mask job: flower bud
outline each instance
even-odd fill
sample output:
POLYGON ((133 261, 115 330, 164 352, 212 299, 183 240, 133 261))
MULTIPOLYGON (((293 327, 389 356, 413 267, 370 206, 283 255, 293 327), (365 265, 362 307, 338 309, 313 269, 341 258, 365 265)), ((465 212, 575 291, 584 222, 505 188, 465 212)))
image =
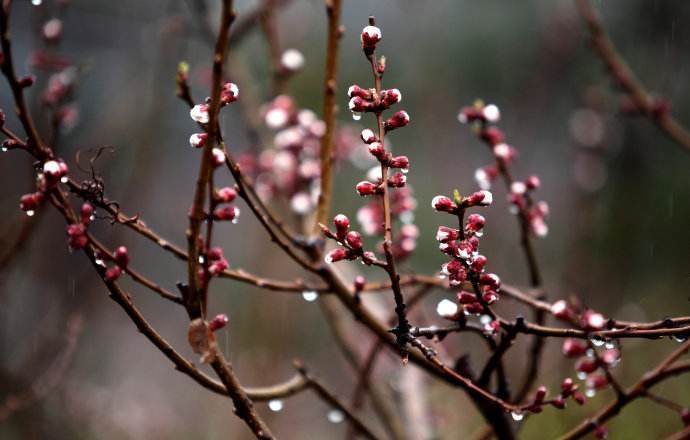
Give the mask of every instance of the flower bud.
POLYGON ((377 26, 369 25, 364 27, 361 34, 361 39, 362 47, 367 53, 371 53, 375 48, 377 43, 382 39, 382 35, 381 31, 377 26))
POLYGON ((212 247, 207 253, 207 257, 210 261, 214 261, 219 260, 223 258, 223 252, 222 248, 218 247, 212 247))
POLYGON ((221 221, 235 221, 239 214, 239 208, 232 206, 227 206, 223 207, 216 208, 213 212, 213 216, 214 220, 221 221))
POLYGON ((18 79, 18 86, 21 88, 26 88, 31 87, 34 83, 36 78, 32 75, 27 75, 18 79))
POLYGON ((362 239, 360 233, 355 231, 349 231, 345 237, 345 241, 352 249, 357 250, 361 249, 363 245, 362 239))
POLYGON ((431 203, 432 209, 433 207, 436 211, 443 212, 451 212, 455 210, 456 206, 454 202, 449 198, 445 196, 439 195, 433 198, 431 203))
POLYGON ((442 266, 442 272, 447 275, 458 273, 462 270, 464 270, 464 267, 460 261, 456 260, 451 260, 451 261, 447 263, 442 266))
POLYGON ((121 268, 118 266, 112 266, 106 270, 105 275, 104 277, 107 282, 113 282, 119 278, 121 276, 122 272, 121 268))
POLYGON ((368 145, 368 150, 370 154, 378 159, 381 159, 385 154, 385 149, 383 143, 382 143, 378 141, 374 141, 368 145))
POLYGON ((94 214, 94 209, 92 205, 90 203, 86 202, 87 203, 82 204, 80 211, 80 220, 82 224, 88 225, 92 220, 92 218, 94 214))
POLYGON ((598 364, 596 360, 584 357, 579 359, 575 366, 576 371, 585 373, 589 374, 597 370, 598 364))
POLYGON ((220 258, 208 266, 208 271, 209 275, 213 276, 217 276, 226 270, 229 266, 228 261, 224 258, 220 258))
POLYGON ((49 181, 50 180, 55 181, 59 179, 62 175, 62 171, 59 163, 55 160, 49 160, 44 163, 43 168, 43 173, 49 181))
POLYGON ((545 397, 546 397, 547 391, 546 387, 542 385, 537 388, 535 395, 534 402, 539 403, 543 402, 545 397))
POLYGON ((385 131, 390 131, 399 128, 403 127, 409 124, 410 120, 409 114, 405 111, 398 111, 391 116, 384 124, 385 131))
POLYGON ((20 201, 20 209, 25 212, 31 217, 35 212, 39 206, 43 199, 43 194, 39 192, 22 195, 20 201))
POLYGON ((407 156, 396 156, 398 157, 393 157, 389 162, 389 166, 393 168, 397 168, 401 169, 405 171, 408 170, 409 166, 409 160, 407 156))
POLYGON ((371 182, 367 181, 360 181, 356 186, 356 190, 360 196, 368 196, 376 194, 379 192, 379 186, 371 182))
POLYGON ((239 96, 239 90, 238 86, 234 83, 230 82, 226 82, 223 86, 221 93, 220 99, 222 105, 226 105, 233 102, 237 100, 239 96))
POLYGON ((551 309, 551 313, 558 319, 565 321, 572 321, 575 314, 573 310, 569 307, 568 303, 564 300, 558 300, 552 304, 551 309))
POLYGON ((474 174, 475 180, 480 188, 484 190, 490 190, 492 183, 498 175, 498 169, 494 166, 487 166, 482 168, 477 169, 474 174))
POLYGON ((565 400, 560 396, 558 396, 551 401, 551 405, 556 408, 559 409, 564 409, 566 405, 565 400))
POLYGON ((337 237, 342 238, 346 235, 349 230, 350 224, 349 218, 343 214, 339 214, 334 217, 333 222, 336 228, 337 234, 336 232, 337 237))
POLYGON ((491 145, 494 146, 503 142, 504 136, 501 130, 496 127, 489 127, 484 130, 480 133, 481 138, 491 145))
POLYGON ((361 88, 357 85, 353 85, 348 88, 347 95, 351 98, 358 97, 362 99, 367 101, 372 99, 372 94, 370 90, 361 88))
POLYGON ((487 258, 485 256, 481 255, 477 255, 473 260, 471 264, 471 269, 476 272, 482 272, 487 262, 487 258))
POLYGON ((586 345, 579 341, 571 338, 568 338, 563 341, 562 350, 563 354, 567 357, 577 357, 581 356, 585 353, 587 349, 586 345))
POLYGON ((493 200, 493 196, 491 192, 484 190, 476 192, 469 196, 466 200, 467 206, 487 206, 491 205, 493 200))
POLYGON ((685 426, 690 426, 690 408, 683 408, 680 412, 681 418, 685 426))
POLYGON ((608 429, 605 425, 600 425, 595 428, 594 433, 595 437, 598 439, 602 440, 608 438, 608 429))
POLYGON ((541 184, 539 177, 535 175, 531 175, 526 179, 525 183, 527 187, 529 190, 533 190, 538 188, 542 185, 541 184))
POLYGON ((398 188, 404 187, 406 182, 407 177, 403 174, 400 172, 396 172, 388 178, 388 185, 389 187, 398 188))
POLYGON ((500 118, 500 111, 497 106, 493 104, 489 104, 483 108, 481 112, 482 116, 487 122, 494 123, 498 122, 500 118))
POLYGON ((446 243, 450 241, 456 241, 459 237, 459 231, 455 229, 444 226, 439 226, 436 236, 436 240, 441 243, 446 243))
POLYGON ((573 394, 573 399, 580 405, 584 405, 587 399, 586 399, 585 395, 580 392, 576 392, 574 393, 573 394))
POLYGON ((480 284, 487 286, 495 290, 499 290, 501 285, 501 280, 497 275, 492 273, 482 274, 479 279, 480 284))
POLYGON ((588 388, 598 390, 602 389, 608 385, 608 380, 605 375, 593 374, 587 377, 586 384, 588 388))
POLYGON ((524 182, 518 181, 513 181, 510 187, 510 192, 515 195, 521 195, 525 194, 527 190, 527 186, 524 182))
POLYGON ((457 299, 460 304, 469 304, 473 303, 477 301, 477 298, 475 294, 469 292, 463 291, 461 291, 456 294, 457 299))
POLYGON ((209 121, 208 105, 204 104, 196 104, 190 111, 190 118, 199 123, 204 124, 208 123, 209 121))
POLYGON ((355 277, 354 282, 354 288, 356 292, 360 292, 364 289, 366 281, 364 277, 360 275, 359 275, 355 277))
POLYGON ((191 147, 194 148, 203 148, 205 144, 206 140, 208 136, 207 133, 195 133, 190 136, 189 142, 191 147))
POLYGON ((215 193, 215 198, 217 202, 224 203, 229 203, 235 200, 237 196, 236 190, 230 187, 225 187, 218 189, 215 193))
POLYGON ((600 313, 594 311, 589 309, 583 313, 582 318, 582 323, 585 328, 592 330, 600 330, 604 328, 607 322, 606 318, 600 313))
POLYGON ((465 124, 483 118, 483 116, 478 112, 476 108, 467 106, 461 109, 458 114, 457 118, 460 123, 465 124))
POLYGON ((324 258, 324 261, 329 264, 343 260, 349 257, 349 253, 344 249, 340 248, 336 248, 328 252, 324 258))
POLYGON ((124 246, 119 246, 114 252, 114 260, 117 265, 121 267, 125 267, 128 265, 129 261, 128 251, 126 247, 124 246))
POLYGON ((401 101, 401 92, 397 89, 391 89, 382 91, 382 101, 384 106, 388 107, 397 103, 401 101))
POLYGON ((367 111, 367 109, 371 108, 371 103, 358 96, 354 96, 356 97, 351 98, 348 104, 348 107, 350 111, 359 113, 367 111))
POLYGON ((478 214, 471 214, 467 220, 466 227, 466 231, 475 233, 481 231, 485 224, 485 218, 478 214))
POLYGON ((569 395, 573 390, 574 386, 574 382, 572 378, 568 377, 563 380, 561 384, 561 388, 562 392, 566 395, 569 395))
POLYGON ((493 304, 498 301, 499 298, 498 293, 492 290, 488 290, 482 295, 483 301, 490 305, 493 304))
POLYGON ((375 142, 378 140, 373 130, 367 128, 362 130, 360 136, 363 142, 367 144, 372 144, 370 143, 375 142))
POLYGON ((467 240, 462 240, 464 241, 459 242, 456 249, 455 255, 461 259, 466 260, 470 258, 475 251, 475 247, 467 240))
POLYGON ((210 331, 215 331, 223 328, 228 324, 229 320, 226 314, 218 314, 209 322, 208 326, 210 331))
POLYGON ((223 165, 225 162, 225 154, 223 150, 219 148, 213 148, 212 153, 212 164, 216 167, 223 165))

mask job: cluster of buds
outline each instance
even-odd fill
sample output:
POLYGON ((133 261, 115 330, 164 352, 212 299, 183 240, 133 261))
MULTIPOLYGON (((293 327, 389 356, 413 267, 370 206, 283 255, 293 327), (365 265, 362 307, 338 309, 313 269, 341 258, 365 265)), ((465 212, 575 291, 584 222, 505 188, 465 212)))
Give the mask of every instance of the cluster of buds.
POLYGON ((590 309, 581 310, 577 305, 570 304, 565 300, 558 300, 551 305, 551 313, 558 319, 588 331, 599 331, 604 329, 609 325, 609 320, 600 313, 590 309))
MULTIPOLYGON (((210 119, 209 111, 210 105, 210 100, 208 97, 204 104, 198 104, 192 107, 190 111, 190 117, 196 122, 200 124, 207 124, 210 119)), ((229 104, 235 101, 239 98, 239 88, 235 83, 227 82, 223 84, 221 91, 220 102, 221 107, 229 104)))
POLYGON ((237 193, 235 189, 228 187, 224 187, 214 191, 214 202, 216 206, 212 213, 212 216, 215 221, 230 221, 233 223, 237 223, 240 212, 239 208, 231 204, 237 198, 237 193))
MULTIPOLYGON (((502 173, 506 173, 511 164, 516 160, 518 154, 516 149, 505 142, 505 137, 502 131, 493 125, 500 120, 500 111, 495 104, 484 105, 481 101, 477 101, 474 106, 463 107, 458 115, 458 120, 464 124, 472 124, 475 128, 478 135, 491 149, 495 159, 495 164, 487 165, 475 170, 475 178, 480 188, 487 190, 491 188, 493 181, 502 173)), ((511 212, 520 215, 524 220, 533 234, 540 237, 547 236, 548 230, 545 219, 549 212, 547 203, 543 201, 533 202, 533 191, 540 187, 540 180, 537 176, 533 175, 522 181, 512 181, 509 188, 508 200, 511 205, 511 212)))
POLYGON ((565 356, 571 358, 577 358, 575 365, 577 376, 580 380, 584 380, 586 385, 586 395, 590 397, 594 396, 596 392, 608 386, 609 382, 606 375, 598 370, 604 368, 608 369, 616 367, 620 360, 620 352, 613 343, 605 343, 606 346, 604 350, 598 353, 595 348, 598 342, 592 341, 592 343, 595 347, 591 347, 579 340, 568 338, 563 341, 562 351, 565 356))
MULTIPOLYGON (((355 120, 361 119, 361 113, 367 112, 379 114, 393 105, 399 103, 402 97, 400 90, 396 89, 387 89, 383 90, 379 93, 374 89, 364 89, 356 85, 351 85, 348 90, 349 101, 348 106, 355 120)), ((406 111, 402 110, 395 113, 384 122, 384 129, 386 132, 409 125, 410 119, 409 115, 406 111)), ((370 136, 366 129, 362 136, 369 145, 380 140, 375 136, 370 136)), ((376 155, 373 151, 372 154, 376 155)), ((370 150, 376 146, 370 148, 370 150)))
POLYGON ((328 264, 344 260, 354 260, 361 258, 362 263, 368 265, 374 264, 377 261, 374 253, 369 251, 364 251, 362 238, 359 232, 350 230, 350 222, 347 216, 339 214, 334 217, 333 222, 335 229, 334 233, 325 225, 320 225, 323 233, 325 237, 335 240, 341 247, 329 251, 323 259, 328 264))
POLYGON ((547 388, 543 385, 538 387, 531 402, 525 406, 525 410, 532 413, 541 413, 544 407, 548 405, 552 406, 557 409, 565 409, 567 400, 570 398, 580 405, 583 405, 587 400, 585 395, 579 391, 579 386, 570 378, 565 378, 562 382, 560 388, 560 393, 553 398, 547 399, 547 388))
MULTIPOLYGON (((436 236, 441 252, 450 257, 450 261, 442 265, 441 270, 442 277, 448 277, 450 286, 457 287, 462 287, 467 280, 475 291, 471 293, 463 290, 457 293, 456 300, 459 305, 458 310, 462 310, 466 314, 474 314, 479 315, 486 312, 485 308, 498 300, 501 283, 500 279, 497 275, 485 272, 487 258, 479 253, 479 243, 482 236, 485 220, 483 216, 473 213, 467 217, 461 230, 445 226, 439 226, 436 236)), ((464 198, 456 191, 453 200, 448 197, 440 195, 435 197, 432 201, 432 207, 439 212, 443 212, 463 218, 466 208, 478 206, 489 206, 492 201, 492 194, 487 191, 478 191, 464 198)), ((495 334, 500 327, 499 322, 489 319, 483 323, 488 334, 495 334)), ((444 318, 456 319, 457 315, 444 318)))
MULTIPOLYGON (((112 282, 118 279, 122 274, 123 270, 125 270, 129 263, 129 257, 127 248, 124 246, 120 246, 113 252, 112 260, 114 264, 107 268, 104 275, 105 281, 112 282)), ((107 255, 104 257, 108 257, 107 255)))
POLYGON ((220 275, 227 269, 229 268, 229 264, 225 257, 221 248, 219 247, 215 247, 208 249, 205 253, 205 259, 200 260, 205 263, 205 268, 203 267, 199 268, 199 279, 204 283, 206 279, 206 273, 210 277, 215 277, 220 275))
POLYGON ((21 210, 25 212, 27 216, 33 216, 45 198, 45 194, 59 183, 64 183, 68 181, 68 167, 64 161, 60 159, 56 160, 52 159, 44 162, 40 168, 36 178, 36 192, 25 194, 21 196, 19 206, 21 210))

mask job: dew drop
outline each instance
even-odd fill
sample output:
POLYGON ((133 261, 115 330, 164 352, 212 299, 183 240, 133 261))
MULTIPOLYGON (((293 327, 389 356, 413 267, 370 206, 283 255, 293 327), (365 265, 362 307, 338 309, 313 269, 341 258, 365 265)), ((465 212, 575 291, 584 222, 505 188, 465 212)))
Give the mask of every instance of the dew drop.
POLYGON ((409 172, 409 168, 403 168, 399 170, 404 174, 407 174, 409 172))
POLYGON ((345 416, 344 415, 340 410, 335 409, 330 411, 329 412, 327 416, 327 417, 329 421, 330 422, 335 424, 340 423, 344 420, 345 416))
POLYGON ((42 0, 31 0, 32 5, 37 6, 38 6, 42 4, 42 0))
POLYGON ((677 342, 681 343, 686 341, 688 337, 685 335, 672 335, 673 340, 674 340, 677 342))
POLYGON ((269 409, 275 412, 278 412, 282 410, 284 406, 283 401, 280 399, 273 399, 268 402, 268 405, 269 409))
POLYGON ((69 180, 70 179, 66 176, 63 176, 60 180, 63 184, 68 182, 69 180))
POLYGON ((485 315, 481 315, 479 320, 481 324, 486 325, 492 322, 492 318, 488 315, 484 314, 485 315))
POLYGON ((608 349, 614 349, 615 347, 615 343, 611 340, 610 340, 605 343, 605 348, 608 349))
POLYGON ((204 262, 204 258, 203 256, 199 256, 198 259, 199 264, 203 264, 204 262))
POLYGON ((34 216, 35 212, 34 210, 27 210, 26 213, 26 215, 30 217, 34 216))
POLYGON ((95 264, 102 267, 105 267, 105 264, 103 260, 101 259, 95 259, 95 264))
POLYGON ((3 152, 7 152, 8 150, 9 149, 5 147, 1 147, 1 151, 3 152))
POLYGON ((593 349, 589 348, 590 349, 587 349, 585 353, 588 358, 593 358, 595 354, 595 353, 593 349))
POLYGON ((362 117, 361 113, 356 112, 352 112, 352 116, 353 120, 358 121, 362 118, 362 117))
POLYGON ((90 221, 94 221, 96 219, 95 215, 91 215, 89 218, 90 221))
POLYGON ((513 411, 512 413, 511 411, 511 415, 514 421, 521 421, 524 417, 524 413, 523 413, 520 411, 513 411))
POLYGON ((238 219, 237 218, 233 218, 231 221, 232 224, 236 224, 238 223, 238 219))
POLYGON ((442 279, 446 279, 446 275, 441 273, 441 274, 438 275, 438 278, 444 280, 442 279))
POLYGON ((580 380, 585 380, 587 378, 587 374, 583 372, 578 372, 577 374, 577 378, 580 380))
POLYGON ((316 300, 318 298, 318 294, 317 292, 312 290, 313 291, 306 291, 302 292, 302 296, 304 300, 308 302, 312 302, 316 300))
POLYGON ((596 395, 596 391, 592 388, 588 388, 585 392, 585 395, 589 398, 591 398, 595 396, 596 395))
POLYGON ((484 234, 483 230, 478 230, 480 231, 475 232, 475 236, 478 238, 481 238, 484 234))

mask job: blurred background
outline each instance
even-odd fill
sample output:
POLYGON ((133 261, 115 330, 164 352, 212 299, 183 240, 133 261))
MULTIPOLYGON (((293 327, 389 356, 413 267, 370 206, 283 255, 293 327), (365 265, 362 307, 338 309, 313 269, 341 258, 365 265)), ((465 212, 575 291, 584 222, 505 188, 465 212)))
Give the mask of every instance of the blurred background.
MULTIPOLYGON (((359 31, 373 13, 384 33, 379 52, 388 58, 384 86, 399 88, 413 123, 389 136, 395 153, 411 157, 409 180, 419 204, 414 220, 420 230, 417 249, 402 268, 432 275, 445 259, 437 250, 434 231, 445 220, 428 207, 433 195, 475 190, 474 170, 490 162, 489 152, 456 117, 459 109, 479 98, 501 107, 501 129, 521 154, 513 169, 518 178, 538 173, 543 184, 537 196, 550 204, 549 235, 535 244, 550 299, 579 296, 585 304, 619 320, 653 320, 690 313, 690 155, 665 137, 649 120, 620 114, 619 94, 588 42, 586 31, 571 1, 345 1, 338 85, 339 121, 360 130, 371 120, 352 121, 344 94, 350 84, 369 85, 370 72, 359 46, 359 31)), ((114 302, 82 254, 67 252, 63 220, 48 208, 28 220, 17 207, 19 196, 33 190, 30 158, 19 152, 0 153, 0 252, 8 251, 23 233, 28 236, 0 268, 0 406, 0 438, 250 438, 245 425, 233 415, 230 401, 203 389, 179 372, 144 338, 114 302), (7 411, 28 388, 42 397, 25 408, 7 411)), ((106 195, 172 242, 182 245, 200 155, 188 145, 188 136, 197 129, 185 104, 175 97, 175 73, 180 60, 190 63, 190 82, 197 101, 207 95, 211 50, 188 1, 71 1, 66 8, 53 1, 16 0, 11 21, 17 70, 35 74, 38 81, 28 94, 41 131, 50 134, 52 122, 40 95, 51 75, 35 65, 37 48, 66 58, 79 67, 74 97, 54 146, 76 174, 75 153, 105 146, 114 147, 95 163, 106 182, 106 195), (46 21, 60 17, 64 32, 58 45, 47 46, 41 37, 46 21)), ((210 311, 228 313, 231 324, 218 335, 220 344, 246 386, 268 385, 291 377, 293 358, 300 358, 347 402, 356 378, 334 342, 318 305, 297 294, 271 292, 222 279, 212 285, 210 311)), ((641 1, 594 1, 614 42, 647 87, 667 99, 678 119, 690 124, 690 26, 690 3, 667 0, 641 1)), ((294 0, 276 11, 280 48, 297 48, 305 57, 305 67, 291 78, 286 90, 303 107, 321 114, 326 25, 322 1, 294 0)), ((428 392, 421 402, 432 429, 423 433, 430 438, 467 438, 484 425, 464 394, 400 364, 395 354, 385 352, 373 375, 395 397, 405 393, 400 384, 414 380, 428 392)), ((240 223, 219 226, 215 237, 233 267, 283 280, 305 275, 268 241, 265 233, 242 203, 240 223)), ((488 219, 482 244, 490 269, 511 285, 528 285, 515 217, 509 214, 504 189, 497 184, 493 206, 481 213, 488 219)), ((256 404, 278 437, 298 439, 345 435, 346 425, 328 421, 329 408, 309 392, 286 400, 281 412, 256 404)), ((126 229, 102 221, 93 229, 110 247, 125 244, 137 269, 174 292, 176 280, 186 279, 186 265, 126 229)), ((268 47, 258 27, 231 48, 231 66, 245 102, 259 104, 271 99, 268 47)), ((609 427, 613 438, 660 438, 681 428, 680 417, 649 402, 633 403, 609 427)), ((184 311, 123 278, 137 305, 166 338, 185 355, 195 359, 186 341, 187 321, 184 311)), ((584 405, 524 419, 522 438, 554 438, 613 397, 607 389, 584 405)), ((614 373, 628 385, 678 344, 672 340, 629 340, 622 345, 623 360, 614 373)), ((334 210, 354 218, 362 201, 352 188, 367 172, 347 162, 340 167, 335 183, 334 210)), ((559 341, 548 341, 539 381, 553 390, 565 376, 574 374, 572 361, 562 358, 559 341)), ((223 129, 233 152, 250 149, 246 117, 240 104, 223 110, 223 129)), ((451 359, 467 353, 475 369, 486 359, 483 342, 465 334, 445 338, 443 348, 451 359)), ((433 292, 411 317, 414 324, 441 323, 435 305, 449 293, 433 292)), ((690 379, 685 377, 659 387, 660 394, 690 406, 690 379)), ((527 344, 521 338, 508 356, 507 370, 516 383, 521 376, 527 344)), ((341 309, 353 343, 363 356, 374 341, 341 309)), ((11 128, 21 132, 4 80, 0 100, 11 128)), ((367 302, 384 318, 393 310, 391 297, 378 295, 367 302)), ((384 273, 341 262, 348 278, 362 271, 369 280, 383 279, 384 273)), ((528 312, 507 298, 500 303, 501 314, 512 316, 528 312)), ((206 20, 216 30, 218 5, 210 1, 206 20)), ((255 2, 236 1, 239 17, 256 6, 255 2)), ((363 418, 382 432, 370 410, 364 410, 363 418)), ((291 218, 284 202, 273 206, 291 218)), ((229 176, 218 172, 220 181, 231 183, 229 176)))

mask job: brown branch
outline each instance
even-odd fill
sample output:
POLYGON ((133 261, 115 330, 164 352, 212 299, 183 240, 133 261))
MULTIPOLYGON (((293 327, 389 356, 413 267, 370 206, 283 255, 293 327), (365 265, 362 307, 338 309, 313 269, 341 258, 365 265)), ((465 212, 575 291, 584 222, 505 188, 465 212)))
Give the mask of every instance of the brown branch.
POLYGON ((339 45, 341 35, 340 24, 340 17, 342 6, 342 0, 325 0, 326 15, 328 19, 327 34, 327 47, 324 82, 324 94, 323 117, 326 127, 324 135, 321 140, 320 159, 321 163, 320 186, 314 230, 317 235, 320 230, 319 224, 326 224, 329 220, 333 181, 333 165, 334 161, 333 144, 336 123, 335 118, 337 107, 335 92, 337 84, 336 80, 339 45))
POLYGON ((599 17, 589 0, 576 0, 575 3, 578 10, 589 30, 593 47, 601 59, 606 65, 616 84, 622 88, 632 100, 637 110, 646 116, 669 138, 686 151, 690 151, 690 132, 671 115, 666 103, 653 96, 636 76, 630 66, 619 52, 603 26, 599 17))

